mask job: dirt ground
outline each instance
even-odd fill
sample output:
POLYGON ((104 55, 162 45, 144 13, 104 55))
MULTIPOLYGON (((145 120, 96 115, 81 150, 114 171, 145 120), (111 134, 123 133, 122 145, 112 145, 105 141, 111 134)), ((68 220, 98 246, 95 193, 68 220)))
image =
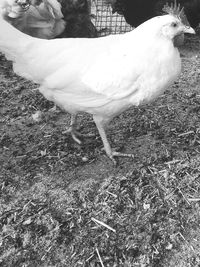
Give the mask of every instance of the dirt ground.
POLYGON ((50 111, 54 104, 44 99, 37 90, 37 86, 15 75, 9 62, 1 55, 0 60, 0 126, 0 162, 1 166, 0 181, 0 266, 10 267, 63 266, 71 267, 82 266, 122 266, 126 267, 135 266, 147 267, 151 266, 166 267, 172 266, 183 267, 200 267, 200 97, 200 35, 187 38, 185 45, 181 49, 183 68, 180 79, 153 103, 128 110, 112 121, 108 130, 108 135, 112 145, 122 151, 134 153, 135 159, 120 159, 116 168, 102 150, 102 143, 91 117, 85 114, 79 115, 80 131, 84 133, 95 133, 95 138, 84 138, 82 145, 77 145, 68 134, 63 133, 71 117, 57 108, 56 112, 50 111))

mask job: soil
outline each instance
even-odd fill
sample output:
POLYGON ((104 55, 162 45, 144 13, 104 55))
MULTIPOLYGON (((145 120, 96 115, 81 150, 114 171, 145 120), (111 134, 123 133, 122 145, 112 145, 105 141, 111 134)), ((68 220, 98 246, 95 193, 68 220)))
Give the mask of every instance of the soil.
POLYGON ((37 90, 37 86, 13 74, 11 63, 1 55, 0 76, 0 137, 0 162, 1 166, 0 181, 0 266, 59 266, 176 266, 200 266, 200 251, 199 247, 200 237, 200 181, 199 176, 200 160, 200 35, 186 37, 185 45, 181 48, 182 64, 182 73, 178 81, 153 103, 128 110, 113 120, 107 131, 110 143, 120 151, 134 153, 134 159, 121 158, 116 167, 105 155, 102 143, 92 118, 86 114, 79 114, 79 126, 81 133, 95 133, 95 138, 84 138, 81 145, 76 144, 70 135, 64 133, 71 116, 58 108, 52 111, 54 104, 46 100, 37 90))

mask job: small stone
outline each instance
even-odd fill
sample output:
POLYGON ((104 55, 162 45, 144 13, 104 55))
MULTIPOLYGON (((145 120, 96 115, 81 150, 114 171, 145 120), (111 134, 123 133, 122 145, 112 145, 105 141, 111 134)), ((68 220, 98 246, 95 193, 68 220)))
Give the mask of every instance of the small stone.
POLYGON ((171 250, 173 246, 170 242, 166 247, 166 250, 171 250))
POLYGON ((146 210, 150 208, 150 204, 145 204, 144 202, 143 206, 144 210, 146 210))
POLYGON ((85 162, 89 161, 88 160, 88 158, 84 156, 83 158, 82 156, 82 161, 85 162))
POLYGON ((32 115, 32 119, 36 122, 40 122, 42 119, 42 112, 41 111, 37 111, 33 114, 32 115))

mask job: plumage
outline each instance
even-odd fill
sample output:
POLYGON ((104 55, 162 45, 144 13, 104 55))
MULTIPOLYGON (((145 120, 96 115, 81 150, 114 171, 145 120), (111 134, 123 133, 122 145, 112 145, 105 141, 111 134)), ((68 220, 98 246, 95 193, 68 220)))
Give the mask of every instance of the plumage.
MULTIPOLYGON (((106 3, 111 5, 112 7, 113 13, 117 12, 119 14, 123 15, 127 23, 129 23, 131 26, 136 27, 145 21, 153 17, 158 15, 163 14, 162 9, 163 5, 167 3, 172 4, 170 3, 174 3, 174 0, 104 0, 106 3)), ((191 26, 194 28, 198 26, 200 22, 200 0, 177 0, 177 2, 181 4, 180 5, 184 7, 185 13, 191 26)))
POLYGON ((91 20, 91 9, 89 5, 90 1, 86 0, 57 0, 61 3, 62 9, 61 7, 62 14, 63 12, 64 19, 66 22, 66 26, 64 30, 58 37, 63 38, 75 37, 84 38, 92 38, 97 37, 97 31, 91 20))
POLYGON ((59 35, 65 30, 66 22, 64 21, 60 3, 56 0, 47 0, 39 1, 35 2, 34 0, 17 0, 19 1, 11 0, 1 0, 4 1, 0 3, 0 7, 3 11, 3 15, 5 20, 7 21, 19 30, 31 36, 46 39, 50 39, 54 38, 59 35), (27 9, 23 9, 23 4, 31 4, 27 9))
MULTIPOLYGON (((180 73, 181 69, 181 61, 178 49, 174 45, 173 41, 176 36, 185 32, 194 33, 193 29, 182 24, 181 19, 173 15, 164 15, 166 16, 156 17, 144 23, 131 32, 121 35, 113 35, 105 37, 92 39, 83 38, 81 39, 77 38, 46 40, 39 39, 28 36, 17 30, 1 18, 0 23, 0 50, 5 53, 7 57, 13 61, 13 67, 15 72, 20 75, 39 84, 40 86, 39 90, 45 97, 72 114, 74 119, 78 112, 87 112, 92 114, 102 139, 106 153, 114 161, 114 156, 122 156, 126 155, 113 151, 110 146, 104 129, 111 119, 133 105, 137 106, 143 103, 151 101, 165 90, 169 86, 173 83, 180 73)), ((75 122, 73 119, 71 127, 73 133, 74 126, 75 122)))
POLYGON ((90 38, 97 37, 97 31, 91 20, 90 8, 89 8, 87 0, 66 0, 17 0, 2 0, 0 3, 0 8, 5 20, 7 21, 19 30, 25 33, 34 37, 45 39, 61 38, 78 37, 83 38, 85 37, 90 38))
POLYGON ((27 10, 26 5, 24 7, 24 4, 18 4, 18 1, 12 0, 1 0, 0 3, 0 12, 1 14, 4 18, 5 19, 10 22, 14 19, 19 17, 27 10))

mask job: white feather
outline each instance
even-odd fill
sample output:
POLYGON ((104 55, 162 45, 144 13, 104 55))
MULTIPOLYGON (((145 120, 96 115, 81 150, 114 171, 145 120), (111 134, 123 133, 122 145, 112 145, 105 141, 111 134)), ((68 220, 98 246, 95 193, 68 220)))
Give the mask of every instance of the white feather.
POLYGON ((161 34, 158 30, 159 23, 163 22, 163 17, 170 20, 170 15, 161 17, 155 18, 145 23, 131 32, 123 35, 117 35, 94 39, 68 39, 44 40, 28 37, 27 35, 20 33, 5 22, 1 20, 0 39, 0 47, 2 51, 9 54, 14 62, 14 70, 20 75, 40 84, 40 90, 45 97, 61 106, 68 111, 75 113, 79 111, 84 111, 94 114, 100 114, 111 118, 132 105, 138 105, 143 102, 151 101, 171 84, 172 84, 179 74, 181 69, 181 63, 178 49, 174 47, 172 41, 161 34), (12 32, 10 39, 4 36, 2 27, 6 28, 5 32, 12 32))

